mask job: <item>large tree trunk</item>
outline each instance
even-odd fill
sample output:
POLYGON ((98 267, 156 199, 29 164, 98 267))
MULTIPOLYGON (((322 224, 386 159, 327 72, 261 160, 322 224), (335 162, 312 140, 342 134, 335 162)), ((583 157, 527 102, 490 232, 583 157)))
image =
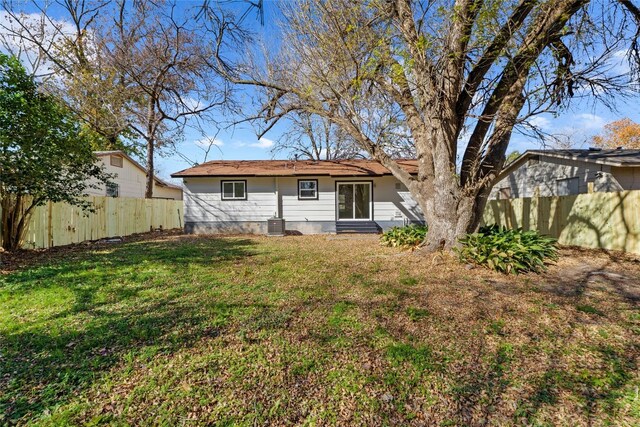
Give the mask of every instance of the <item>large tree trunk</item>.
POLYGON ((468 233, 474 233, 480 224, 486 203, 486 197, 480 196, 453 196, 454 192, 440 186, 432 196, 422 195, 424 202, 419 203, 424 214, 425 221, 428 226, 428 232, 423 248, 429 252, 441 250, 449 250, 457 246, 459 239, 468 233))
POLYGON ((460 178, 456 173, 455 154, 450 151, 455 145, 455 133, 446 131, 445 126, 437 125, 429 139, 433 144, 433 150, 430 156, 423 157, 424 167, 419 163, 418 183, 410 188, 413 196, 421 207, 426 223, 429 228, 423 249, 429 252, 441 250, 450 250, 458 245, 458 240, 465 235, 476 231, 481 221, 488 195, 491 189, 491 183, 487 180, 482 187, 469 188, 463 188, 460 182, 460 178), (434 165, 432 170, 430 164, 434 165))
POLYGON ((30 221, 31 215, 36 203, 29 198, 27 201, 23 195, 5 194, 0 195, 1 203, 2 247, 4 250, 11 251, 19 249, 30 221))
POLYGON ((154 174, 154 144, 153 140, 149 140, 147 143, 146 170, 147 168, 145 198, 153 198, 154 174))
POLYGON ((150 96, 148 100, 147 113, 146 133, 145 137, 147 146, 146 170, 147 168, 146 185, 145 198, 153 198, 154 178, 155 171, 154 164, 154 152, 156 141, 156 132, 158 124, 157 121, 156 107, 157 96, 150 96))

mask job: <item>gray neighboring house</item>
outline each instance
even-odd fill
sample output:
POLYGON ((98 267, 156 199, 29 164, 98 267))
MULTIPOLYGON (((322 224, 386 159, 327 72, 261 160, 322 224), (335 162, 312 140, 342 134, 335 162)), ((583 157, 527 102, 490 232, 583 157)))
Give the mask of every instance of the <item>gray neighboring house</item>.
MULTIPOLYGON (((172 174, 173 178, 182 178, 184 186, 184 217, 185 231, 189 233, 258 233, 277 232, 277 218, 283 219, 286 232, 304 234, 335 233, 347 232, 374 233, 392 226, 423 222, 421 211, 407 189, 385 168, 375 161, 366 160, 319 161, 258 160, 254 161, 212 161, 172 174), (269 230, 268 224, 272 224, 273 230, 269 230)), ((413 160, 399 160, 399 165, 412 174, 417 173, 417 162, 413 160)))
POLYGON ((490 199, 518 198, 574 195, 591 192, 610 192, 640 189, 640 150, 620 149, 592 149, 532 150, 526 152, 506 167, 499 176, 491 192, 490 199))

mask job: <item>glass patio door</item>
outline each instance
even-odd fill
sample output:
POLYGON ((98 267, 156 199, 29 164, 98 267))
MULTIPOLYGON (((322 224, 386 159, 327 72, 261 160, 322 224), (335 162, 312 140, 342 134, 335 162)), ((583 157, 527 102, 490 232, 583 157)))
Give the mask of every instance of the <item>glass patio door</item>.
POLYGON ((337 196, 338 210, 338 220, 371 220, 371 183, 356 183, 337 183, 338 192, 337 196))

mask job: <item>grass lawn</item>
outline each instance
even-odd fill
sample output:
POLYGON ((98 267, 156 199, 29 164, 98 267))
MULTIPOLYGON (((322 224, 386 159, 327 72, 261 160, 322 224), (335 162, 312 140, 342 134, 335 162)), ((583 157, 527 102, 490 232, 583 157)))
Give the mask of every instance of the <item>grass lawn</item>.
POLYGON ((57 425, 98 424, 129 425, 457 425, 639 425, 640 295, 640 264, 631 258, 590 251, 562 250, 563 259, 545 274, 508 277, 477 268, 470 269, 443 255, 420 257, 395 249, 380 247, 376 240, 319 236, 199 238, 175 235, 111 245, 79 247, 34 256, 27 264, 0 275, 0 424, 57 425))

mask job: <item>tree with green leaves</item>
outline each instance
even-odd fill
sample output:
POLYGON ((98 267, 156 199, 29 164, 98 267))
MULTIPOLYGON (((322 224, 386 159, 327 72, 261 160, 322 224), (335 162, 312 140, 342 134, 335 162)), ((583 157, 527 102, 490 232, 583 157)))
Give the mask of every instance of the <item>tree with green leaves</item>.
POLYGON ((521 156, 521 153, 519 151, 515 150, 516 151, 513 151, 507 155, 505 161, 505 165, 507 165, 511 163, 517 159, 521 156))
POLYGON ((616 73, 611 64, 621 52, 628 52, 633 71, 637 71, 640 10, 632 1, 546 0, 382 0, 363 1, 341 0, 296 0, 281 3, 283 19, 277 47, 255 52, 253 64, 232 64, 220 59, 220 69, 228 65, 228 77, 237 83, 257 87, 261 92, 256 116, 266 133, 278 121, 299 113, 320 116, 344 130, 360 148, 391 171, 406 186, 423 211, 429 229, 425 250, 451 249, 462 236, 477 229, 492 185, 504 166, 512 132, 522 129, 533 116, 566 107, 573 98, 596 98, 610 101, 611 94, 630 94, 636 80, 616 73), (403 169, 387 148, 395 135, 406 135, 419 162, 416 176, 403 169))
POLYGON ((97 188, 101 184, 107 182, 109 177, 98 164, 89 140, 81 125, 70 111, 51 96, 40 92, 37 83, 27 73, 17 58, 0 54, 0 201, 3 249, 12 250, 19 248, 34 209, 48 201, 65 202, 85 208, 91 208, 83 198, 88 188, 97 188))

